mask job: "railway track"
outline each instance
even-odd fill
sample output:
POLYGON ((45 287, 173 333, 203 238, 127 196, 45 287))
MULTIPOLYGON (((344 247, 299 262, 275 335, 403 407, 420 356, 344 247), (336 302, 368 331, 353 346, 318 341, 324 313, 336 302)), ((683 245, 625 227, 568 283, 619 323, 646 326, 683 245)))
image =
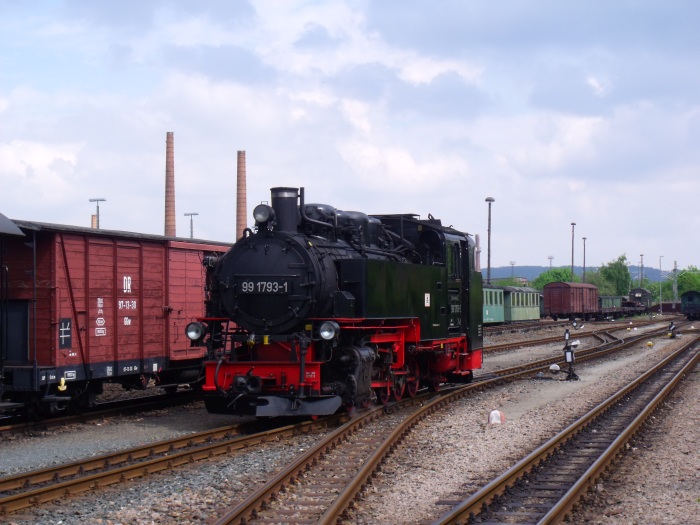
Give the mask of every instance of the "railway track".
MULTIPOLYGON (((569 320, 554 321, 542 320, 529 322, 520 322, 516 323, 492 326, 488 325, 484 327, 484 335, 489 336, 534 332, 571 327, 573 322, 569 320)), ((602 326, 609 330, 616 326, 623 328, 632 321, 637 326, 644 326, 656 323, 682 319, 682 316, 667 316, 662 319, 648 319, 641 316, 629 318, 623 318, 613 321, 579 321, 580 325, 587 325, 595 327, 602 326)))
POLYGON ((277 475, 244 501, 222 515, 216 524, 292 523, 311 523, 330 524, 338 521, 384 460, 399 443, 405 434, 422 419, 465 394, 471 387, 466 386, 439 393, 427 394, 404 400, 390 407, 377 407, 353 419, 338 429, 277 475))
MULTIPOLYGON (((484 352, 489 353, 500 352, 528 346, 537 346, 552 343, 558 343, 562 341, 562 335, 528 340, 524 340, 485 346, 484 352)), ((595 329, 582 332, 576 330, 571 330, 571 336, 577 338, 594 338, 602 342, 618 338, 611 334, 612 332, 629 328, 629 322, 612 325, 608 323, 600 323, 603 327, 595 329)), ((634 324, 634 328, 646 327, 660 323, 657 321, 640 321, 634 324)), ((571 327, 571 323, 567 321, 564 323, 560 323, 562 328, 571 327)), ((672 317, 668 320, 674 320, 672 317)))
MULTIPOLYGON (((545 359, 537 362, 502 370, 473 384, 458 388, 428 403, 418 399, 420 406, 392 421, 378 419, 378 412, 348 423, 304 455, 242 503, 227 512, 217 521, 215 525, 267 523, 313 523, 328 524, 335 523, 345 515, 345 511, 351 506, 354 498, 369 481, 375 472, 413 426, 425 417, 475 390, 506 381, 531 376, 534 371, 547 369, 557 360, 545 359)), ((649 338, 651 334, 641 334, 624 341, 615 338, 612 344, 607 343, 584 353, 582 360, 602 357, 614 351, 636 344, 641 337, 649 338)), ((658 330, 656 335, 661 335, 665 330, 658 330)))
POLYGON ((263 443, 336 425, 346 419, 348 415, 339 415, 317 421, 309 421, 279 427, 272 421, 256 421, 223 427, 129 449, 7 477, 0 478, 0 516, 38 504, 44 503, 159 472, 197 461, 201 461, 263 443))
POLYGON ((600 479, 608 468, 624 450, 627 444, 687 373, 695 367, 700 359, 700 336, 693 339, 636 380, 605 401, 498 477, 441 517, 432 525, 475 523, 558 523, 563 521, 590 487, 600 479))

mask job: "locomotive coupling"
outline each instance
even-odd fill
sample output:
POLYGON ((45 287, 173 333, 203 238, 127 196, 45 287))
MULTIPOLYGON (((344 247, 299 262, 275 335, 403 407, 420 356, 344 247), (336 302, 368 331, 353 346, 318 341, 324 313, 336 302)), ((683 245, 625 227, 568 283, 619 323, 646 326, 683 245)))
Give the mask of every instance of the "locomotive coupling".
POLYGON ((262 377, 251 375, 252 369, 245 376, 241 375, 235 376, 232 385, 232 389, 234 392, 254 394, 259 394, 262 390, 262 377))

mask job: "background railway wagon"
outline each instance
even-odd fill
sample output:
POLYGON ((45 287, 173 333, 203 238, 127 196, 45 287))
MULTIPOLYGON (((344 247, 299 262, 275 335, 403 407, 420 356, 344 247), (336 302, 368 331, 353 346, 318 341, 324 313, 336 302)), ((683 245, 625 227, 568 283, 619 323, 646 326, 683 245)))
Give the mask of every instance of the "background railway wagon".
POLYGON ((688 320, 695 320, 700 319, 700 291, 686 291, 681 296, 681 313, 686 316, 688 320))
POLYGON ((597 314, 599 306, 599 299, 598 288, 594 285, 583 283, 555 282, 546 284, 543 288, 544 302, 544 312, 546 316, 550 316, 555 320, 562 318, 582 318, 587 320, 597 314))
POLYGON ((599 296, 599 309, 603 317, 610 316, 620 315, 623 311, 623 302, 624 298, 621 296, 599 296))
POLYGON ((504 306, 505 322, 507 323, 540 320, 540 294, 537 290, 526 287, 504 287, 504 298, 505 308, 504 306))
POLYGON ((161 386, 195 382, 199 377, 204 349, 191 347, 185 335, 185 328, 190 319, 204 315, 205 269, 202 264, 204 253, 224 253, 230 245, 198 242, 184 239, 21 221, 13 221, 25 236, 9 235, 3 239, 1 370, 2 400, 26 403, 84 401, 101 392, 103 381, 138 387, 153 379, 161 386))
POLYGON ((483 324, 496 324, 505 322, 504 301, 504 289, 490 284, 483 284, 483 324))
POLYGON ((631 304, 628 306, 642 306, 648 308, 651 306, 652 302, 651 292, 649 290, 642 288, 633 288, 630 292, 628 300, 631 304))

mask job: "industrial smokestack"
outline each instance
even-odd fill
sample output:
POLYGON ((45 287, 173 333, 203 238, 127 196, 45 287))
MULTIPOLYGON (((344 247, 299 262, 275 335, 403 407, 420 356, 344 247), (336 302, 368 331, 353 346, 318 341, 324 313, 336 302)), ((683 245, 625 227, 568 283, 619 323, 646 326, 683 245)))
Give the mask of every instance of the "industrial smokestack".
POLYGON ((164 235, 170 237, 176 237, 175 195, 174 162, 174 153, 173 132, 167 132, 166 137, 166 174, 165 197, 165 224, 164 235))
POLYGON ((247 224, 247 205, 246 196, 247 192, 246 187, 246 166, 245 151, 237 151, 237 192, 236 215, 236 240, 242 237, 247 224))

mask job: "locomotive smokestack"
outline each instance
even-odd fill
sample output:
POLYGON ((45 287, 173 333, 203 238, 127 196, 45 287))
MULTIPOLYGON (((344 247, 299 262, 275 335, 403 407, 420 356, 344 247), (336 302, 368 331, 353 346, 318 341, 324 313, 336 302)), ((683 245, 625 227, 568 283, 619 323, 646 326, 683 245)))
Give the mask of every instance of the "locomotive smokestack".
POLYGON ((271 204, 274 209, 277 223, 275 228, 277 231, 296 232, 299 218, 297 205, 299 192, 298 188, 284 187, 271 188, 271 204))
POLYGON ((174 151, 173 132, 167 132, 166 137, 166 175, 165 198, 165 221, 164 236, 176 237, 175 200, 174 160, 174 151))
POLYGON ((236 239, 240 239, 243 235, 243 232, 246 227, 247 221, 247 205, 246 196, 247 192, 246 185, 246 166, 245 151, 238 151, 237 156, 237 193, 236 216, 236 239))

